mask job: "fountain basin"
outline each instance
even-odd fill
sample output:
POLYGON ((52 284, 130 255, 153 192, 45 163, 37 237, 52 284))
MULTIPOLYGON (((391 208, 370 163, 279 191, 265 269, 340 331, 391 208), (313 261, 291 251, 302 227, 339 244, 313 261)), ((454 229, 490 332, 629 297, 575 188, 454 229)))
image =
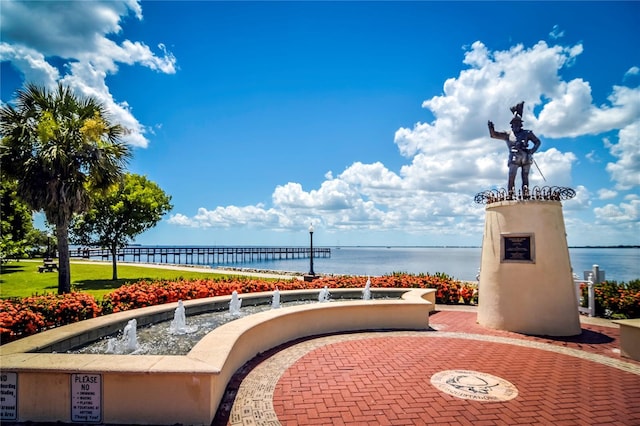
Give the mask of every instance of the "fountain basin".
MULTIPOLYGON (((39 351, 64 351, 118 331, 131 319, 137 319, 139 325, 170 320, 178 304, 173 303, 128 311, 84 321, 55 329, 0 346, 0 359, 3 373, 16 373, 16 394, 17 398, 16 416, 15 421, 72 422, 72 376, 80 374, 99 375, 101 383, 99 393, 94 399, 101 423, 122 424, 211 424, 228 383, 235 371, 258 354, 281 344, 298 338, 327 333, 379 329, 428 329, 428 315, 435 307, 435 289, 372 289, 372 293, 403 294, 401 299, 361 300, 306 304, 267 311, 243 317, 218 327, 205 336, 187 355, 123 355, 44 353, 39 351)), ((218 303, 224 310, 228 305, 230 296, 184 301, 187 316, 209 311, 218 303)), ((281 300, 312 299, 317 298, 318 290, 280 291, 281 300)), ((270 303, 272 292, 242 294, 245 304, 270 303)), ((360 296, 362 289, 331 289, 332 298, 360 296)))

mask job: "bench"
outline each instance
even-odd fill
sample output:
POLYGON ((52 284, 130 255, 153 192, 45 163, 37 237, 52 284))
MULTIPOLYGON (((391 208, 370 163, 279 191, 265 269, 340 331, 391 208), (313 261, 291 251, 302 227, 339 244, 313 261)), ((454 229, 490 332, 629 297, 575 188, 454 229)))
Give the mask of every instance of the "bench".
POLYGON ((635 319, 617 320, 611 322, 620 325, 620 343, 621 355, 635 360, 640 361, 640 318, 635 319))
POLYGON ((48 261, 44 260, 46 261, 42 265, 38 267, 38 271, 39 273, 46 272, 53 272, 53 271, 58 269, 58 264, 52 261, 48 261))

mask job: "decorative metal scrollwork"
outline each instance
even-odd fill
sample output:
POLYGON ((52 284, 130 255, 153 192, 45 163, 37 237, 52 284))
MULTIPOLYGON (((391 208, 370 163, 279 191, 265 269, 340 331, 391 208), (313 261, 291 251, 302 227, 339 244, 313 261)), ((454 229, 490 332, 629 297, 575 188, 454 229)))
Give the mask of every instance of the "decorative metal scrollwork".
POLYGON ((538 187, 537 185, 530 190, 526 188, 514 191, 509 191, 503 188, 484 191, 476 194, 474 198, 475 203, 480 204, 489 204, 504 201, 523 201, 527 200, 544 201, 557 201, 568 200, 574 198, 576 194, 574 189, 566 187, 550 186, 538 187))

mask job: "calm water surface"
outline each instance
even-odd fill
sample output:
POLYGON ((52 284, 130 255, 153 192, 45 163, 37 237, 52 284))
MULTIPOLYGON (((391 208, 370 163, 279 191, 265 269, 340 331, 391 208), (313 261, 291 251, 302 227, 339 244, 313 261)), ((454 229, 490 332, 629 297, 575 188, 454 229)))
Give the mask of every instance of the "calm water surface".
MULTIPOLYGON (((331 258, 314 258, 314 273, 321 274, 366 275, 377 276, 397 272, 434 274, 440 272, 461 280, 475 280, 480 268, 481 254, 481 247, 465 247, 461 248, 445 247, 331 247, 331 258)), ((605 272, 605 279, 626 282, 640 278, 640 248, 569 248, 572 271, 582 278, 583 272, 592 270, 593 265, 599 265, 600 270, 605 272)), ((308 258, 276 260, 257 260, 242 262, 198 263, 196 264, 216 267, 232 267, 305 273, 309 272, 310 262, 308 258)), ((125 261, 132 262, 132 258, 126 256, 125 261)), ((181 262, 189 262, 183 257, 181 262)))
MULTIPOLYGON (((314 258, 314 272, 318 273, 377 276, 394 272, 421 273, 431 273, 442 272, 461 280, 475 280, 480 267, 481 247, 476 248, 374 247, 344 247, 331 249, 331 258, 314 258)), ((640 249, 584 248, 570 248, 570 255, 572 267, 575 273, 582 277, 583 271, 590 270, 595 263, 606 272, 606 280, 627 281, 640 278, 640 249)), ((211 265, 249 268, 309 272, 309 259, 289 259, 287 260, 267 260, 239 263, 224 263, 211 265)))

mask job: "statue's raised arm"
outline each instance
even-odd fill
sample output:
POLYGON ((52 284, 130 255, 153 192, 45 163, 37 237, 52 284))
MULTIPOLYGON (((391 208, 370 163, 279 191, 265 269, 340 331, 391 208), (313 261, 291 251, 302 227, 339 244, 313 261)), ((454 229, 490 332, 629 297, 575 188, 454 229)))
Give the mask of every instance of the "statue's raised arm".
POLYGON ((495 129, 494 124, 493 122, 489 120, 488 122, 488 126, 490 137, 496 139, 507 140, 508 138, 508 133, 506 132, 496 132, 495 129))

